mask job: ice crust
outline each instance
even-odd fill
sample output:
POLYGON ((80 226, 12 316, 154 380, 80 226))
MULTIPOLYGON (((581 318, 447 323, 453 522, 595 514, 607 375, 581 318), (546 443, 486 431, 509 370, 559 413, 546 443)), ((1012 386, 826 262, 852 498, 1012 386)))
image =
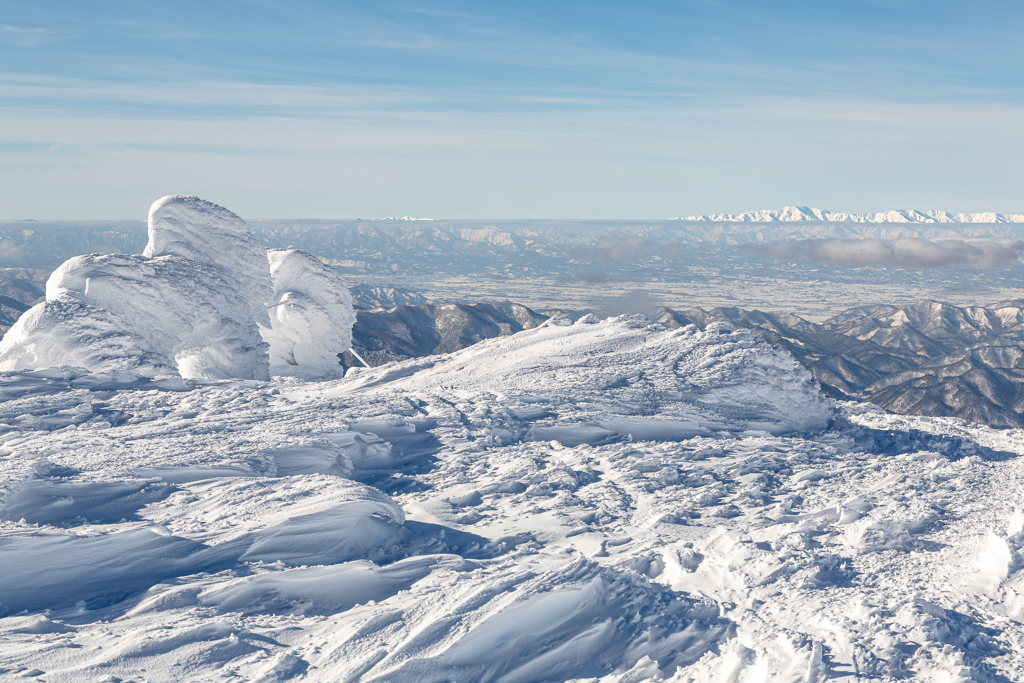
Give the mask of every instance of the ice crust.
POLYGON ((149 214, 149 241, 142 255, 85 255, 71 258, 53 272, 46 284, 46 300, 26 312, 0 343, 0 370, 72 366, 94 372, 125 372, 151 377, 270 379, 271 372, 313 379, 338 377, 337 354, 349 348, 354 315, 349 294, 334 271, 302 251, 268 251, 256 241, 243 220, 226 209, 196 197, 173 195, 154 202, 149 214))

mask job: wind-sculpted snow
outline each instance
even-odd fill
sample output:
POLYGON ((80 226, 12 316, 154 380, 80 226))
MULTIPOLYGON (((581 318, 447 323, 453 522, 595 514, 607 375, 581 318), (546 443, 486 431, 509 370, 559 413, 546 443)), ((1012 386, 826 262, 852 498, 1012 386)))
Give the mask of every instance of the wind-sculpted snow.
POLYGON ((364 369, 334 381, 172 380, 60 370, 11 372, 0 377, 0 680, 277 681, 640 682, 1015 681, 1024 679, 1024 572, 1018 559, 1024 548, 1024 435, 951 420, 888 415, 868 405, 828 402, 789 357, 748 333, 717 325, 668 331, 635 316, 598 321, 591 317, 576 325, 549 324, 452 353, 364 369))
POLYGON ((208 264, 220 268, 227 278, 234 280, 239 291, 245 294, 248 314, 258 325, 267 326, 266 304, 271 298, 271 278, 268 269, 266 248, 258 242, 243 220, 225 208, 196 197, 173 195, 158 199, 150 208, 148 226, 149 240, 143 254, 147 257, 176 256, 192 262, 208 264))
POLYGON ((145 376, 173 375, 178 373, 167 356, 157 353, 149 342, 130 328, 126 321, 112 311, 89 304, 69 295, 59 295, 26 311, 0 342, 0 370, 22 370, 65 366, 87 368, 96 373, 119 372, 145 376))
POLYGON ((46 300, 24 314, 0 343, 0 369, 11 370, 67 366, 94 372, 126 372, 149 377, 269 379, 272 360, 275 374, 295 374, 308 379, 340 376, 337 354, 350 348, 353 315, 350 296, 335 272, 307 254, 293 250, 268 253, 238 216, 219 206, 195 197, 167 196, 154 203, 149 215, 149 241, 143 255, 85 255, 71 258, 52 273, 46 285, 46 300))
POLYGON ((559 417, 530 426, 534 438, 595 442, 627 436, 661 439, 684 438, 721 431, 765 430, 774 433, 825 428, 831 411, 807 372, 788 353, 775 351, 745 330, 732 331, 728 326, 710 325, 703 333, 694 326, 670 331, 639 316, 622 316, 598 324, 592 315, 571 326, 565 318, 509 337, 484 341, 450 355, 410 361, 371 370, 354 370, 353 381, 336 389, 342 394, 368 387, 398 392, 455 391, 461 394, 488 393, 502 397, 508 405, 536 406, 538 395, 558 415, 558 405, 573 405, 576 410, 572 421, 559 417))
POLYGON ((318 259, 302 251, 273 249, 268 252, 273 288, 273 299, 270 315, 271 328, 262 334, 270 346, 270 362, 272 375, 288 375, 310 379, 337 379, 344 373, 338 356, 351 348, 352 328, 355 318, 351 296, 344 282, 336 270, 325 265, 318 259))

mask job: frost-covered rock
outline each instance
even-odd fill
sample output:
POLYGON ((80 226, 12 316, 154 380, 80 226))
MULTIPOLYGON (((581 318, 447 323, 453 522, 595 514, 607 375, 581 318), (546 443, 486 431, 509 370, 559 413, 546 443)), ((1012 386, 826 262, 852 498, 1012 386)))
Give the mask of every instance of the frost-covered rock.
POLYGON ((266 317, 264 302, 269 291, 251 287, 256 278, 210 263, 170 255, 158 257, 107 255, 74 256, 52 274, 47 284, 48 301, 67 296, 114 314, 125 324, 127 330, 145 339, 152 350, 168 360, 167 364, 187 378, 227 378, 268 379, 267 348, 260 335, 260 327, 253 315, 254 310, 266 317))
POLYGON ((128 372, 142 376, 177 375, 187 378, 218 378, 268 379, 271 373, 270 341, 275 345, 274 364, 279 373, 310 378, 337 377, 340 372, 337 354, 349 348, 354 315, 348 291, 335 272, 304 252, 282 251, 269 256, 241 218, 220 206, 195 197, 173 195, 154 202, 149 215, 149 241, 143 255, 87 255, 70 258, 51 275, 46 286, 47 300, 24 314, 0 343, 0 371, 60 366, 80 367, 93 372, 128 372))
POLYGON ((349 291, 339 274, 314 256, 299 250, 271 249, 267 254, 273 286, 273 299, 270 311, 270 328, 263 328, 263 338, 270 344, 270 367, 272 375, 287 375, 310 379, 337 379, 344 374, 337 355, 349 350, 355 316, 349 291))
POLYGON ((38 304, 22 315, 0 343, 0 370, 9 371, 64 366, 84 367, 98 373, 125 371, 142 376, 175 375, 177 370, 168 361, 167 357, 155 352, 147 340, 132 331, 125 321, 113 312, 87 303, 68 295, 62 295, 38 304))

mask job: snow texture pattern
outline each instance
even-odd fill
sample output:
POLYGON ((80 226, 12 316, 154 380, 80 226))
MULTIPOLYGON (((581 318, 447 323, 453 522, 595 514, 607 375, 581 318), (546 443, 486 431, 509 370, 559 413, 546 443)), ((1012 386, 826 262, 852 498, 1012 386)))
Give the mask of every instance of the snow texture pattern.
POLYGON ((168 380, 61 370, 10 372, 0 378, 0 676, 52 680, 146 680, 443 681, 751 682, 848 680, 1013 681, 1024 675, 1019 643, 1024 642, 1024 513, 1020 513, 1024 436, 949 420, 886 415, 868 405, 828 402, 789 355, 727 325, 668 330, 634 315, 605 320, 559 321, 449 354, 356 371, 335 381, 168 380))

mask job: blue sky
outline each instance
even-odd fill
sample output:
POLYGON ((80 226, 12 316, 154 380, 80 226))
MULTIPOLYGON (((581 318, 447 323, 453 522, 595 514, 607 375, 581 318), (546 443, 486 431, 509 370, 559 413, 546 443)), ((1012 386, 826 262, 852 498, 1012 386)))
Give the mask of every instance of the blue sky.
POLYGON ((0 218, 143 218, 150 202, 166 193, 200 194, 247 217, 663 217, 809 204, 836 211, 877 211, 895 208, 1023 212, 1024 118, 1024 8, 1013 2, 513 2, 56 2, 0 2, 0 218))

